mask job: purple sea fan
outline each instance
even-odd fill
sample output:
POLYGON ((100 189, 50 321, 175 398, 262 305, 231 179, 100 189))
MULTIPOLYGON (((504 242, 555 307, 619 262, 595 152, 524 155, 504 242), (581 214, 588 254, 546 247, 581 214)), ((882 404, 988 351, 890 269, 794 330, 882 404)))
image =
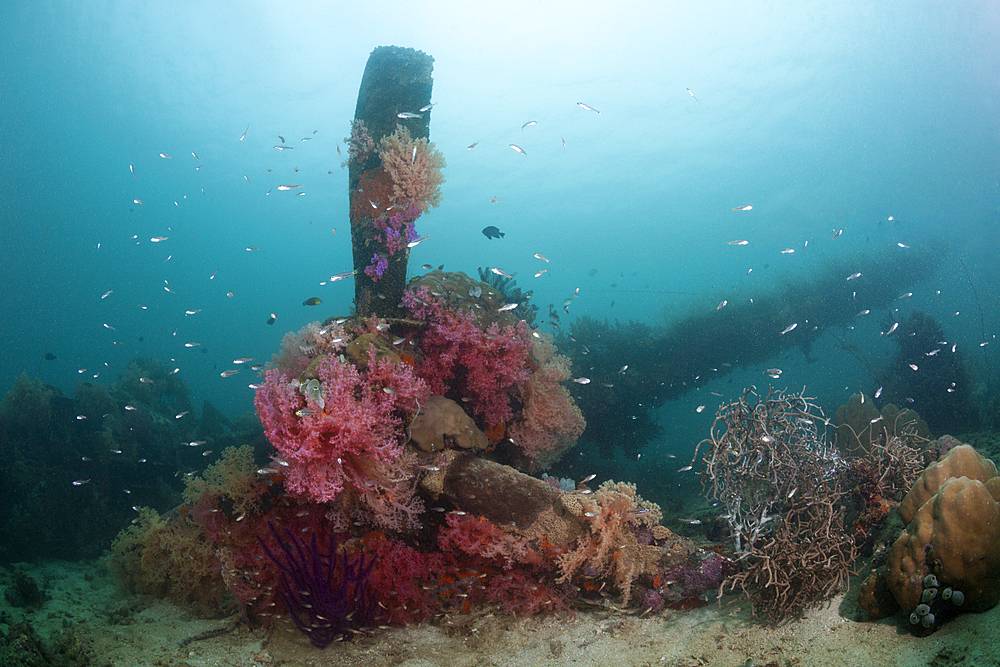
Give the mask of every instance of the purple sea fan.
POLYGON ((279 592, 295 624, 315 646, 322 648, 335 641, 350 639, 357 633, 376 627, 379 620, 378 608, 374 592, 369 585, 369 576, 375 559, 366 560, 364 553, 354 555, 338 554, 336 536, 331 532, 327 554, 320 553, 316 532, 313 531, 309 545, 297 538, 285 527, 286 542, 273 524, 269 521, 269 527, 285 558, 280 558, 258 537, 265 552, 281 572, 281 586, 279 592))

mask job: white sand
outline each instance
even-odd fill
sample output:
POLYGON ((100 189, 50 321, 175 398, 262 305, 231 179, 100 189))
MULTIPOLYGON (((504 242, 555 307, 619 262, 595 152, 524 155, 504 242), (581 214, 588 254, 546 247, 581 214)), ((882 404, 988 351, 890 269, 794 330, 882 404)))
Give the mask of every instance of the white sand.
POLYGON ((854 596, 850 593, 806 614, 806 618, 777 627, 762 626, 751 619, 745 601, 728 598, 721 611, 715 606, 641 619, 608 611, 527 620, 486 613, 461 627, 448 628, 426 625, 393 630, 316 650, 295 628, 280 624, 269 633, 240 626, 226 634, 181 645, 182 640, 215 628, 233 626, 233 620, 200 620, 174 605, 156 600, 123 598, 97 565, 56 563, 26 567, 26 572, 45 587, 49 598, 38 611, 0 606, 0 626, 6 633, 13 623, 26 617, 44 638, 70 628, 84 645, 92 647, 92 665, 120 667, 248 667, 271 664, 292 667, 366 665, 497 667, 608 665, 692 667, 699 666, 740 667, 751 657, 756 667, 802 665, 811 667, 960 665, 964 667, 1000 665, 1000 609, 957 617, 928 638, 913 637, 893 619, 875 623, 851 621, 857 614, 854 596))

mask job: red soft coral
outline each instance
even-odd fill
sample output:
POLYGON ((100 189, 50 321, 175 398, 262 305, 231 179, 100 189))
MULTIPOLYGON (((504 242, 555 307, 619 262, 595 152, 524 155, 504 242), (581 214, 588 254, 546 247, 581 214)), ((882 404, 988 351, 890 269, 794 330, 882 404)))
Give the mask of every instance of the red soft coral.
POLYGON ((418 402, 427 396, 427 387, 406 365, 392 363, 388 358, 377 360, 371 351, 368 373, 363 377, 353 365, 328 356, 315 367, 322 388, 320 401, 300 384, 274 369, 267 371, 264 384, 256 393, 255 404, 268 438, 288 464, 285 474, 288 491, 317 502, 332 502, 345 490, 373 515, 372 519, 383 527, 394 529, 414 526, 421 507, 409 484, 412 475, 403 456, 404 433, 400 413, 416 411, 418 402))
POLYGON ((447 518, 447 528, 442 528, 438 536, 439 549, 447 553, 457 552, 482 558, 505 570, 526 565, 543 568, 553 566, 553 562, 545 558, 526 538, 516 534, 509 534, 485 519, 466 515, 449 514, 447 518))
POLYGON ((510 393, 517 384, 526 381, 531 373, 528 365, 531 346, 528 325, 522 321, 512 326, 500 327, 495 323, 484 331, 477 327, 471 314, 456 312, 436 302, 420 296, 413 311, 414 316, 426 319, 428 324, 419 343, 425 356, 416 371, 430 386, 432 393, 466 398, 473 414, 480 416, 488 428, 509 421, 513 414, 510 404, 510 393))

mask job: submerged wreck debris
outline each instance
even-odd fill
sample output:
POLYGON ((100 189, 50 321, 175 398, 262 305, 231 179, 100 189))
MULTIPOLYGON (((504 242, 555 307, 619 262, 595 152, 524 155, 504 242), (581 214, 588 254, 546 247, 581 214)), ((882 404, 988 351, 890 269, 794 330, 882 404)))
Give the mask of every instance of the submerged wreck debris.
POLYGON ((588 439, 600 444, 602 456, 611 457, 615 445, 623 443, 629 456, 661 433, 652 415, 667 400, 677 398, 737 368, 762 366, 779 353, 798 346, 808 358, 812 344, 831 327, 850 325, 856 318, 859 302, 872 310, 886 308, 908 287, 930 276, 948 251, 942 244, 930 244, 904 253, 885 253, 831 263, 819 276, 788 284, 772 293, 754 296, 745 303, 730 303, 723 309, 695 313, 660 330, 633 322, 612 324, 585 317, 575 320, 568 335, 557 336, 558 347, 573 360, 574 374, 589 377, 595 382, 586 391, 574 390, 574 396, 588 421, 588 439), (864 279, 844 280, 855 273, 861 273, 864 279), (618 372, 627 364, 628 373, 618 372))
POLYGON ((444 158, 429 140, 430 101, 433 84, 433 58, 417 49, 383 46, 372 50, 361 83, 348 146, 350 212, 355 284, 355 305, 360 315, 398 316, 398 305, 405 283, 409 249, 422 240, 415 230, 416 219, 430 207, 439 205, 444 158), (416 111, 427 107, 427 112, 416 111))

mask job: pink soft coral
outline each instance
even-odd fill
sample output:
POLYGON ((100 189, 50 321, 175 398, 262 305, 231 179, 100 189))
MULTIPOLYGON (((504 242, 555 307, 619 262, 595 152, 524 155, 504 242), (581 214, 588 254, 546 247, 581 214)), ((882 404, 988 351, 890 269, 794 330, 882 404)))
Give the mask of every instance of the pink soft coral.
POLYGON ((321 401, 295 381, 272 368, 265 375, 266 380, 255 396, 255 404, 268 438, 288 464, 285 473, 288 490, 315 502, 331 502, 347 490, 350 496, 343 502, 354 501, 369 512, 376 523, 390 529, 413 527, 421 507, 411 488, 409 462, 403 455, 404 432, 400 413, 416 411, 418 403, 428 395, 427 387, 408 367, 385 358, 377 361, 372 351, 367 375, 362 376, 353 365, 328 356, 316 368, 321 387, 321 401))

